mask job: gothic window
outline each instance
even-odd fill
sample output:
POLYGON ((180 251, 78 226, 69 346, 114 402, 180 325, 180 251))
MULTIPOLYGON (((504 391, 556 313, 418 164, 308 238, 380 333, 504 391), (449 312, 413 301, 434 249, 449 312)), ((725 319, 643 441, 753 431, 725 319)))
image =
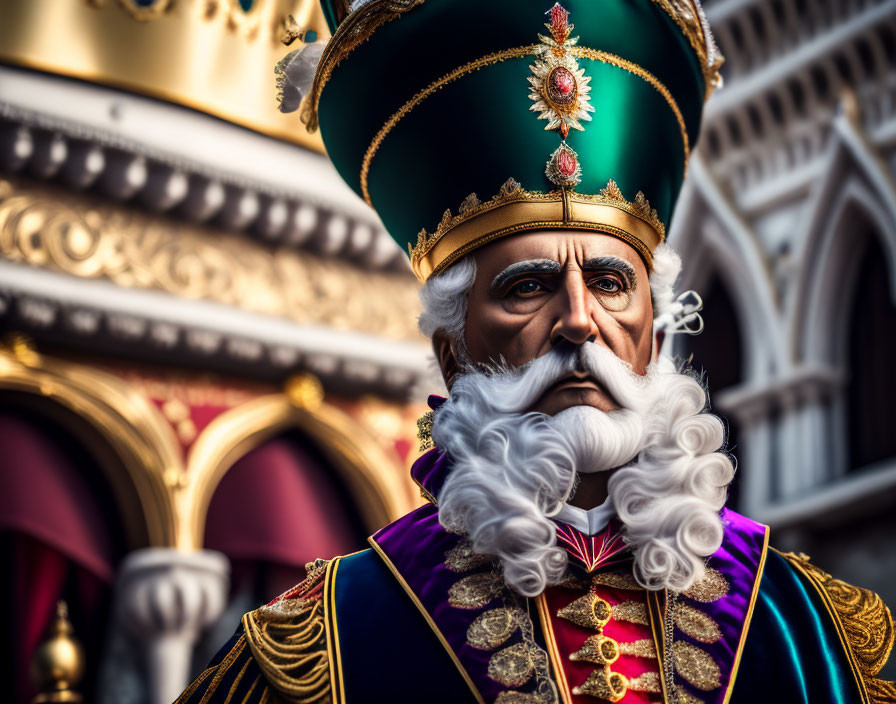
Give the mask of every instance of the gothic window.
POLYGON ((896 456, 896 435, 893 431, 893 404, 896 397, 896 374, 893 369, 893 355, 896 350, 896 306, 893 302, 886 256, 876 237, 869 235, 867 247, 858 269, 858 281, 848 319, 849 331, 848 427, 849 437, 849 466, 853 470, 896 456))

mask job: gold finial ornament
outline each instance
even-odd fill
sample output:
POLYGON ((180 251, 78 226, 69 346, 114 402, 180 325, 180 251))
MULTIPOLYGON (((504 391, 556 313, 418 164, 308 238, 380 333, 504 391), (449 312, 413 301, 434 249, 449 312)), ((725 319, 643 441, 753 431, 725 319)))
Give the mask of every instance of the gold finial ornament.
POLYGON ((323 403, 324 395, 324 389, 319 379, 311 374, 304 373, 295 375, 287 380, 285 387, 285 391, 292 405, 300 409, 314 411, 323 403))
POLYGON ((68 617, 68 608, 65 601, 58 601, 55 621, 51 626, 49 636, 34 652, 31 662, 31 677, 35 687, 39 692, 31 704, 39 704, 53 702, 82 702, 82 696, 73 688, 81 681, 85 665, 85 656, 81 644, 73 635, 73 629, 68 617))

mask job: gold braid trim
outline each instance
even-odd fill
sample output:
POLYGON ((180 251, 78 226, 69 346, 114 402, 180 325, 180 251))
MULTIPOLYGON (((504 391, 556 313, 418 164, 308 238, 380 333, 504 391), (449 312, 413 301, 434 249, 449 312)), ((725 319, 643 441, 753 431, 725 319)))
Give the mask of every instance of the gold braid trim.
POLYGON ((334 69, 357 48, 368 40, 378 28, 400 17, 405 13, 422 4, 425 0, 375 0, 347 16, 328 42, 322 54, 308 95, 301 106, 300 119, 306 126, 308 132, 314 132, 318 126, 318 107, 321 94, 334 69))
POLYGON ((266 679, 284 701, 297 704, 328 704, 331 700, 330 675, 324 618, 323 585, 328 562, 320 559, 306 565, 307 575, 305 581, 269 604, 245 615, 242 620, 246 639, 254 657, 266 679))
POLYGON ((881 704, 896 701, 896 687, 893 682, 877 679, 877 675, 886 663, 892 650, 896 633, 892 616, 888 608, 877 594, 868 590, 853 586, 835 578, 809 562, 809 557, 802 553, 781 553, 784 557, 823 591, 843 627, 848 647, 857 665, 872 702, 881 704))

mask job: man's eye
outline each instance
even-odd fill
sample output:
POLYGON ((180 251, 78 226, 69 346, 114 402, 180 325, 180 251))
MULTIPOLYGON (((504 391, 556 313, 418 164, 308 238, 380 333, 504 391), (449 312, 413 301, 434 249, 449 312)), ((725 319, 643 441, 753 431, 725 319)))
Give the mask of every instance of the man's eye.
POLYGON ((624 289, 619 281, 619 280, 613 277, 600 277, 591 281, 591 286, 598 289, 601 293, 614 294, 619 293, 624 289))
POLYGON ((524 296, 528 295, 532 295, 543 290, 544 288, 540 282, 534 279, 530 279, 518 283, 511 288, 511 293, 515 295, 520 295, 524 296))

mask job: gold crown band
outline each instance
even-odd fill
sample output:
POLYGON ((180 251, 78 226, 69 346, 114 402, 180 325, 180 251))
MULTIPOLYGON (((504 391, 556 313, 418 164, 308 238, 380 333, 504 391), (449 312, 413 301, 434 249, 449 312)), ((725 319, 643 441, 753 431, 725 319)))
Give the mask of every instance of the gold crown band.
POLYGON ((634 248, 644 260, 648 269, 652 269, 653 251, 662 241, 661 235, 654 227, 638 217, 613 205, 592 201, 592 197, 572 192, 555 192, 551 194, 533 194, 537 198, 520 200, 498 206, 462 222, 434 241, 412 251, 411 262, 415 274, 422 283, 431 276, 439 274, 456 261, 470 252, 502 237, 527 231, 540 230, 573 230, 603 233, 619 238, 634 248))
MULTIPOLYGON (((360 184, 364 199, 371 207, 375 207, 370 196, 368 179, 372 160, 385 138, 405 116, 428 97, 446 85, 462 77, 487 66, 510 59, 537 54, 538 44, 512 48, 492 53, 458 67, 430 84, 418 92, 391 116, 373 138, 362 160, 360 175, 360 184)), ((582 58, 586 58, 618 67, 646 81, 662 96, 672 110, 680 129, 684 152, 684 168, 686 173, 689 154, 689 142, 685 122, 679 107, 666 86, 648 71, 639 65, 607 52, 577 46, 570 49, 571 53, 582 58)))

